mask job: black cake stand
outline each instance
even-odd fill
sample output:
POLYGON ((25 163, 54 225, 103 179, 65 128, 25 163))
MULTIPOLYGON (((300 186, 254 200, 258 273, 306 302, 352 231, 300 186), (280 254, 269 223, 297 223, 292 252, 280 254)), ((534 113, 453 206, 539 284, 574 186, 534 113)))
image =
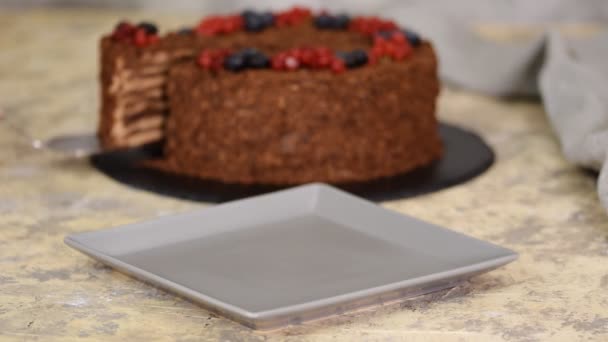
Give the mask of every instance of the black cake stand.
MULTIPOLYGON (((431 165, 398 176, 365 183, 333 184, 338 187, 365 198, 375 201, 397 200, 436 191, 468 181, 488 169, 494 161, 494 152, 477 134, 452 125, 441 123, 439 128, 445 149, 443 157, 431 165)), ((236 185, 177 176, 141 166, 141 160, 160 157, 160 146, 147 146, 148 147, 133 150, 110 152, 92 156, 90 160, 93 166, 115 180, 129 186, 164 195, 197 201, 212 202, 222 202, 277 190, 282 187, 261 185, 251 186, 236 185)))

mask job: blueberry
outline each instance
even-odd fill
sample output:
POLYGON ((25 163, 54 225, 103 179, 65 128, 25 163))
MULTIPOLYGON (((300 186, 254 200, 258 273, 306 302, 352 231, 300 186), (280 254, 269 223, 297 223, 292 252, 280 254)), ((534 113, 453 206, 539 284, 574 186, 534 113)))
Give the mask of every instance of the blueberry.
POLYGON ((265 12, 260 14, 261 19, 265 27, 269 27, 273 25, 274 23, 274 15, 270 12, 265 12))
POLYGON ((267 67, 270 63, 269 58, 265 54, 258 50, 254 48, 247 48, 240 50, 237 54, 243 58, 246 67, 257 68, 263 68, 267 67))
POLYGON ((257 32, 261 31, 266 27, 264 24, 262 17, 258 15, 252 15, 244 17, 244 22, 245 30, 251 32, 257 32))
POLYGON ((333 27, 339 29, 345 29, 347 28, 350 21, 350 17, 344 14, 342 14, 333 18, 333 27))
POLYGON ((185 27, 180 29, 176 32, 180 35, 190 35, 194 33, 193 29, 188 27, 185 27))
POLYGON ((142 22, 138 24, 138 27, 143 29, 146 33, 147 34, 151 35, 156 34, 158 33, 158 29, 156 25, 152 23, 148 22, 142 22))
POLYGON ((240 13, 244 21, 245 30, 251 32, 258 32, 268 27, 273 25, 274 21, 274 17, 271 12, 266 12, 262 13, 251 10, 247 10, 240 13))
POLYGON ((409 42, 411 46, 417 46, 421 44, 421 39, 419 35, 416 32, 405 29, 401 31, 405 34, 405 35, 409 42))
POLYGON ((317 28, 324 29, 346 29, 350 21, 350 17, 346 15, 342 14, 337 16, 323 15, 318 16, 314 18, 314 23, 317 28))
POLYGON ((317 28, 324 29, 333 28, 334 18, 328 15, 320 15, 314 18, 314 24, 317 28))
POLYGON ((269 66, 270 64, 270 60, 267 56, 262 53, 258 53, 247 58, 246 63, 247 66, 253 68, 265 68, 269 66))
POLYGON ((224 68, 228 69, 228 70, 236 72, 242 70, 245 66, 245 58, 240 54, 233 54, 229 56, 224 60, 224 68))
POLYGON ((335 54, 337 55, 337 57, 343 60, 346 67, 349 68, 353 68, 357 66, 357 63, 356 56, 349 52, 339 52, 335 54))
POLYGON ((249 9, 242 11, 241 15, 245 20, 248 17, 255 16, 259 15, 253 10, 249 9))
POLYGON ((359 49, 355 50, 354 50, 349 54, 354 57, 353 58, 355 61, 355 66, 361 66, 367 63, 368 61, 368 55, 366 51, 359 49))
POLYGON ((368 55, 364 50, 358 49, 350 52, 336 52, 336 56, 344 61, 345 66, 348 68, 355 68, 363 65, 368 62, 368 55))

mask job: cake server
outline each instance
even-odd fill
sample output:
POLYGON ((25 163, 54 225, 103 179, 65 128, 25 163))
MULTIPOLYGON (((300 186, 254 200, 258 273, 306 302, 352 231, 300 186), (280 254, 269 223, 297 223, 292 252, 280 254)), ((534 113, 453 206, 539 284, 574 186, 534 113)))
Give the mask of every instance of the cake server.
POLYGON ((67 134, 53 137, 47 140, 42 140, 34 138, 25 130, 20 126, 9 121, 4 111, 0 107, 0 120, 30 145, 35 149, 45 149, 60 153, 67 156, 79 158, 84 158, 102 152, 101 146, 99 144, 97 136, 93 133, 67 134))
POLYGON ((47 149, 64 154, 65 155, 80 158, 84 158, 102 152, 97 136, 92 133, 80 134, 62 135, 54 137, 45 141, 37 140, 32 140, 32 146, 39 149, 47 149))

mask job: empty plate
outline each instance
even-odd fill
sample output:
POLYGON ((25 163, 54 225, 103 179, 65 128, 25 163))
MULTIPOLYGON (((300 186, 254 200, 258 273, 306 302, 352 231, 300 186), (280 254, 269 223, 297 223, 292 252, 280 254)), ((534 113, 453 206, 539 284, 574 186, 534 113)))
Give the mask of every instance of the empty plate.
POLYGON ((271 329, 346 312, 355 309, 422 294, 453 286, 467 278, 513 261, 517 256, 513 251, 385 209, 375 204, 324 184, 310 184, 195 211, 105 230, 75 234, 65 238, 67 244, 98 260, 133 276, 203 304, 208 309, 222 314, 255 329, 271 329))

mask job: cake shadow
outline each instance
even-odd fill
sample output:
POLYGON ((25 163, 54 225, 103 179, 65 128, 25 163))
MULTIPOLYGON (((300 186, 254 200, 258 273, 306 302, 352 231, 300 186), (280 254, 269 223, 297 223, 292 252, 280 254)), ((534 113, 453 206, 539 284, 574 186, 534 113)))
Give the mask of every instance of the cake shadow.
MULTIPOLYGON (((430 165, 399 175, 366 182, 336 183, 332 184, 344 190, 373 201, 385 201, 411 197, 436 191, 468 181, 488 169, 494 163, 494 152, 477 134, 452 125, 441 123, 439 129, 445 148, 444 156, 430 165)), ((196 201, 220 203, 283 189, 294 185, 278 185, 258 184, 252 185, 232 184, 172 174, 146 166, 142 162, 162 158, 162 144, 153 144, 136 149, 103 153, 90 158, 91 164, 103 173, 123 184, 139 189, 167 196, 196 201)))

